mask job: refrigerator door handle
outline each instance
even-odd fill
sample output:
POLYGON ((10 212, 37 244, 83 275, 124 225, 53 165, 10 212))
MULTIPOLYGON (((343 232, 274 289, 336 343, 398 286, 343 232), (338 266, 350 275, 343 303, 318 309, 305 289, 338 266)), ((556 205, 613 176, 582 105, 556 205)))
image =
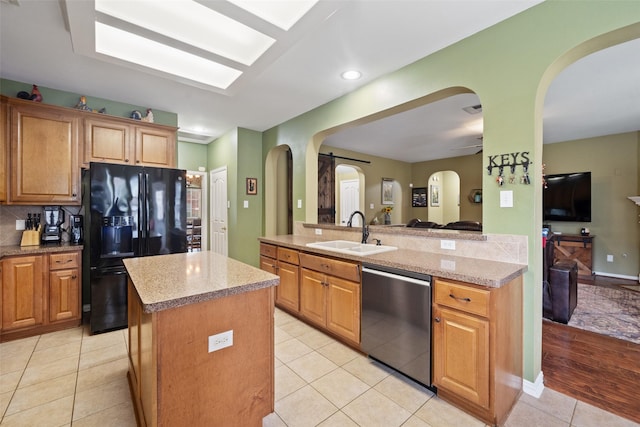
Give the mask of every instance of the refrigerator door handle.
POLYGON ((138 176, 138 202, 139 200, 138 209, 138 255, 143 255, 145 251, 144 244, 146 240, 145 225, 145 205, 144 200, 145 188, 145 182, 143 178, 143 173, 139 171, 138 176))

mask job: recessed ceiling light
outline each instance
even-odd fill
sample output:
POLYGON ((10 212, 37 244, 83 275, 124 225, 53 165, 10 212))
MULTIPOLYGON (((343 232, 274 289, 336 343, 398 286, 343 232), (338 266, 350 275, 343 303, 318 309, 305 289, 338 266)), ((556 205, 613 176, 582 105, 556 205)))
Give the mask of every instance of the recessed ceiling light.
POLYGON ((362 76, 361 72, 360 72, 356 70, 350 70, 343 72, 341 75, 343 79, 348 80, 354 80, 358 79, 362 76))

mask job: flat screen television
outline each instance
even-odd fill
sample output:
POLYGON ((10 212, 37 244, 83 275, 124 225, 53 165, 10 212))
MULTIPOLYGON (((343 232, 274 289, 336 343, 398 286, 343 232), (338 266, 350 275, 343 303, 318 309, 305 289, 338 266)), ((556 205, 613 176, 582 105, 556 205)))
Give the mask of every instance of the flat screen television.
POLYGON ((543 190, 543 216, 545 221, 591 222, 591 172, 580 172, 578 173, 573 173, 546 175, 547 188, 543 190))

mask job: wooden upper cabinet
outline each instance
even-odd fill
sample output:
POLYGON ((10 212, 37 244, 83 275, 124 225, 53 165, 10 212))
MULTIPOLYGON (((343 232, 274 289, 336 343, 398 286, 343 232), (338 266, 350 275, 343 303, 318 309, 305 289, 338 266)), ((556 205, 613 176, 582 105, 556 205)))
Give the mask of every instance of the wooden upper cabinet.
POLYGON ((80 204, 80 174, 78 150, 79 138, 79 117, 61 108, 41 105, 31 102, 20 103, 13 101, 11 107, 11 130, 10 137, 11 169, 9 198, 11 203, 20 204, 64 204, 69 205, 80 204))
POLYGON ((99 118, 85 118, 84 123, 85 142, 84 159, 84 163, 95 162, 133 164, 133 154, 131 151, 131 126, 128 124, 117 123, 99 118))
POLYGON ((0 203, 7 201, 7 193, 8 177, 7 173, 8 169, 8 157, 9 125, 8 110, 5 98, 3 98, 0 103, 0 203))
POLYGON ((95 116, 84 119, 85 144, 83 162, 86 167, 91 162, 100 162, 159 167, 176 167, 176 129, 172 127, 146 123, 108 116, 95 116))
POLYGON ((175 129, 149 128, 137 126, 136 131, 135 145, 136 149, 136 165, 162 167, 175 167, 176 133, 175 129))

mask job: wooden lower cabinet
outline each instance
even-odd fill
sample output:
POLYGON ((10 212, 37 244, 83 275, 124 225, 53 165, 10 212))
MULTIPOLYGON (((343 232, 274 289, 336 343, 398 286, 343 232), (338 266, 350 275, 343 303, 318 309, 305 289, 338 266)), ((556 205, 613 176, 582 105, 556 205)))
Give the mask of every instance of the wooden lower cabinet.
POLYGON ((434 282, 433 339, 433 378, 439 396, 492 425, 500 425, 505 421, 522 390, 522 276, 499 288, 487 288, 455 281, 436 278, 434 282))
POLYGON ((291 249, 261 243, 260 248, 260 269, 280 276, 280 283, 276 288, 275 305, 288 311, 294 314, 299 312, 299 252, 291 249))
POLYGON ((229 427, 261 426, 263 417, 274 411, 274 322, 274 289, 271 287, 150 313, 146 313, 133 284, 129 281, 128 297, 129 357, 128 377, 138 425, 143 426, 196 426, 229 427), (208 352, 208 337, 233 330, 233 345, 216 351, 208 352))
POLYGON ((359 346, 360 340, 361 295, 360 268, 359 264, 309 254, 300 253, 300 313, 303 318, 327 330, 351 343, 359 346))
POLYGON ((7 257, 2 262, 3 287, 2 292, 2 329, 3 333, 12 330, 35 327, 43 324, 44 318, 45 278, 45 259, 43 255, 7 257))
POLYGON ((42 254, 27 256, 12 256, 4 258, 1 263, 2 267, 2 317, 0 341, 26 337, 80 325, 81 321, 81 265, 80 250, 51 254, 42 254))

